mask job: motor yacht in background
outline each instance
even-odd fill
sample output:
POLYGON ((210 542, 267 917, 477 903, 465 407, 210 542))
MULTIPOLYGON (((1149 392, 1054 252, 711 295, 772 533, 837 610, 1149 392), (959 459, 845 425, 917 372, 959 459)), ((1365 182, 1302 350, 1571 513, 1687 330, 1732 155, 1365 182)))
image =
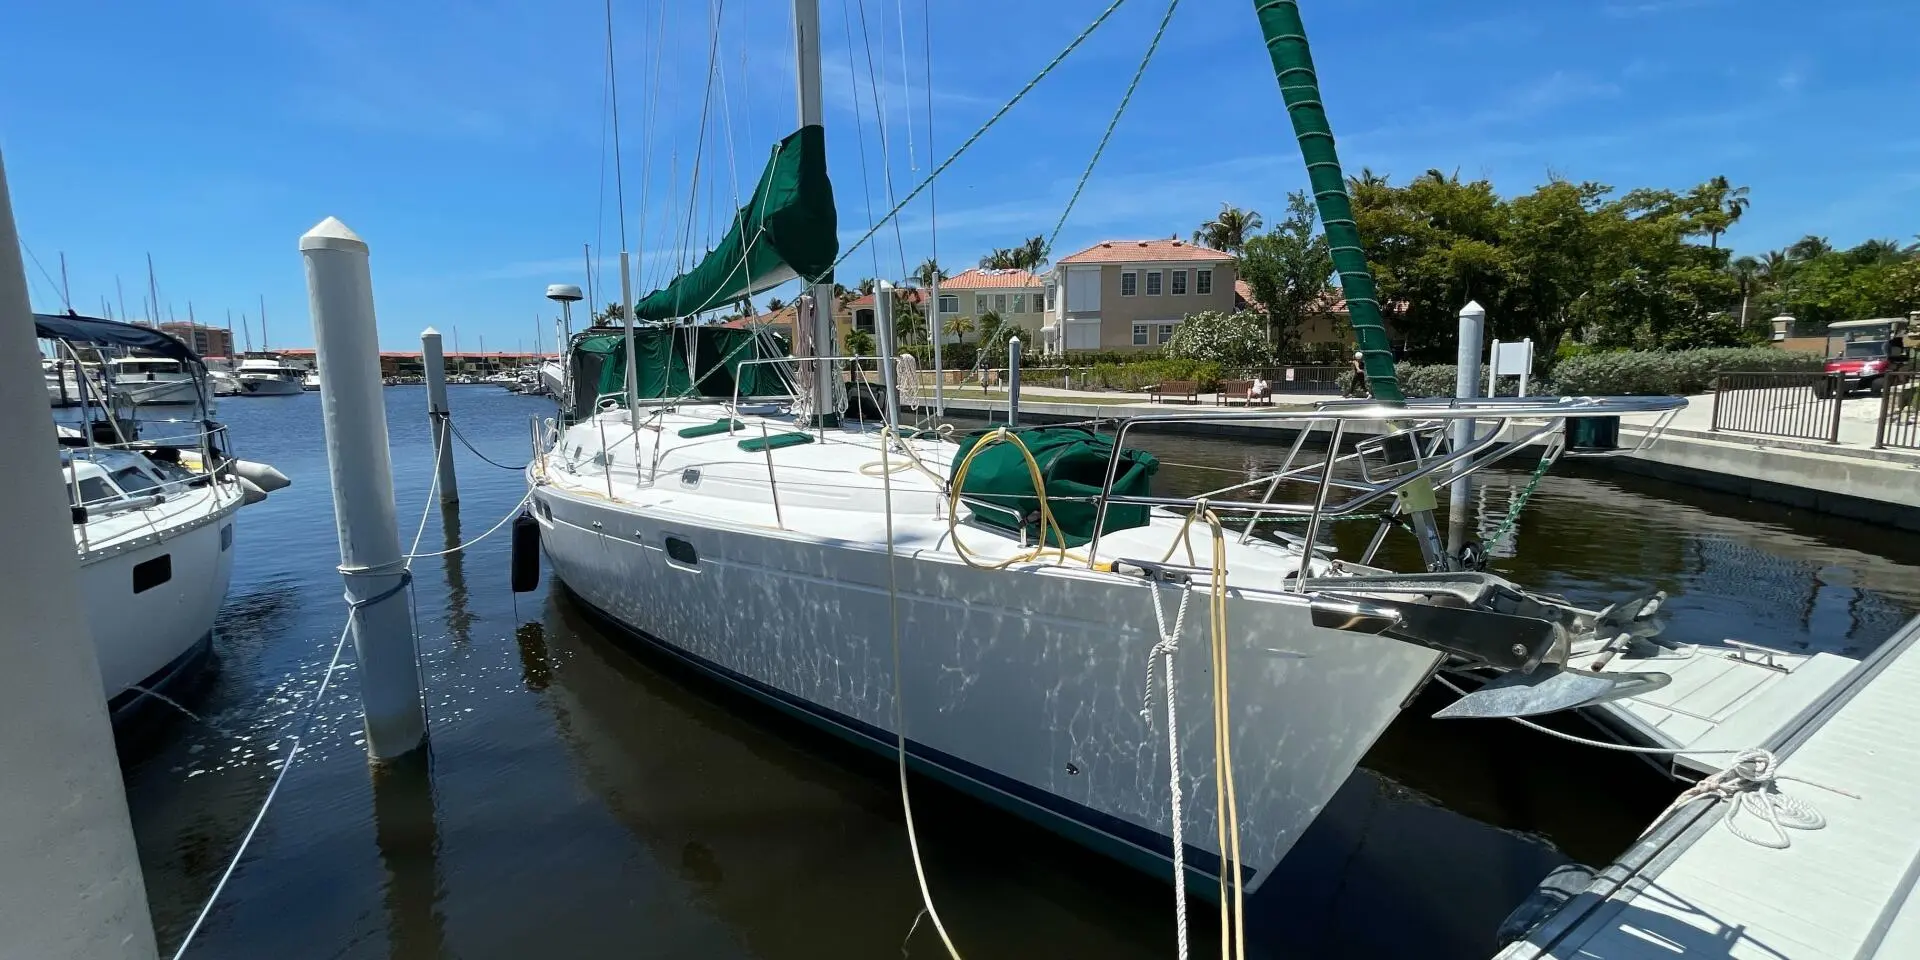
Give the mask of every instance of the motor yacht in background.
POLYGON ((237 377, 246 396, 280 396, 303 393, 306 371, 302 368, 289 365, 276 355, 251 355, 242 360, 237 371, 237 377))
POLYGON ((302 379, 302 387, 304 391, 319 391, 321 388, 321 381, 317 371, 308 371, 302 379))
POLYGON ((112 385, 134 403, 140 405, 181 405, 202 403, 211 393, 210 381, 188 369, 184 362, 170 357, 131 355, 110 360, 109 365, 112 370, 112 385))
POLYGON ((69 315, 35 315, 37 334, 73 356, 79 346, 131 349, 169 361, 185 373, 189 397, 196 398, 192 417, 142 423, 113 406, 94 376, 79 385, 87 401, 73 410, 77 419, 57 428, 91 638, 97 649, 103 693, 118 727, 168 688, 193 675, 212 650, 214 625, 231 577, 236 512, 289 482, 272 467, 231 458, 224 426, 210 421, 205 405, 205 366, 184 344, 156 330, 113 321, 69 315))

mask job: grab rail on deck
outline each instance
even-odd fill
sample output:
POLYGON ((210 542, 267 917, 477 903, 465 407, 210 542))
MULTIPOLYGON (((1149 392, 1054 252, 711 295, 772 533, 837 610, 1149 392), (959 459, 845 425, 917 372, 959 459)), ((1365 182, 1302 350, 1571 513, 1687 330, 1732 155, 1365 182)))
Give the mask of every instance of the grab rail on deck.
POLYGON ((1127 433, 1141 424, 1196 424, 1301 423, 1283 469, 1261 478, 1270 481, 1261 501, 1206 499, 1208 508, 1252 513, 1248 529, 1264 513, 1306 517, 1304 543, 1311 547, 1323 517, 1349 515, 1422 479, 1440 488, 1503 460, 1534 443, 1555 438, 1573 420, 1656 413, 1657 419, 1629 449, 1566 451, 1567 455, 1602 456, 1642 451, 1656 441, 1687 401, 1677 397, 1564 397, 1556 399, 1515 397, 1511 398, 1429 398, 1393 405, 1371 400, 1327 401, 1310 410, 1272 410, 1155 415, 1121 418, 1096 506, 1093 530, 1086 554, 1094 561, 1110 503, 1197 509, 1203 498, 1118 495, 1111 493, 1127 433), (1339 450, 1350 423, 1377 422, 1391 426, 1390 436, 1408 436, 1413 454, 1409 469, 1375 481, 1364 469, 1359 478, 1333 476, 1337 463, 1364 464, 1365 449, 1343 454, 1339 450), (1327 456, 1314 462, 1293 466, 1306 438, 1323 424, 1328 424, 1327 456), (1316 487, 1310 504, 1272 502, 1280 483, 1289 480, 1312 481, 1316 487), (1463 420, 1475 422, 1472 441, 1441 454, 1442 440, 1450 423, 1463 420), (1330 489, 1358 490, 1357 495, 1329 505, 1330 489), (1484 436, 1477 423, 1483 419, 1497 422, 1484 436), (1420 439, 1424 433, 1435 435, 1423 451, 1420 439), (1542 420, 1538 425, 1517 426, 1519 420, 1542 420), (1513 439, 1502 441, 1511 426, 1518 428, 1513 439))

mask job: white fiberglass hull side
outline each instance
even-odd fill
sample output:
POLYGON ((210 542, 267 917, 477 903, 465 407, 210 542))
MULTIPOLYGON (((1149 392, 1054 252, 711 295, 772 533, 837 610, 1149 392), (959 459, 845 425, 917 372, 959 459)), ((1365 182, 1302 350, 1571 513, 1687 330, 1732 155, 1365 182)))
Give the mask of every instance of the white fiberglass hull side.
POLYGON ((251 378, 243 375, 240 380, 244 392, 249 395, 268 396, 296 395, 304 392, 301 381, 275 378, 251 378))
POLYGON ((142 405, 187 405, 201 403, 202 396, 197 384, 192 379, 150 380, 126 378, 116 381, 114 387, 134 403, 142 405))
POLYGON ((97 650, 105 697, 110 701, 152 677, 187 652, 212 630, 229 585, 232 567, 233 527, 241 499, 226 493, 217 504, 203 488, 193 495, 207 502, 192 520, 182 520, 176 512, 157 533, 122 538, 81 552, 81 581, 90 631, 97 650))
MULTIPOLYGON (((1140 715, 1149 651, 1157 639, 1151 592, 1157 589, 1170 622, 1183 588, 1072 568, 996 571, 967 567, 950 553, 902 546, 896 564, 902 688, 910 750, 920 768, 1132 863, 1164 869, 1171 846, 1164 686, 1156 682, 1151 723, 1140 715)), ((710 673, 880 750, 893 750, 893 654, 885 546, 861 539, 837 540, 730 521, 681 498, 647 506, 609 501, 586 491, 539 485, 535 495, 546 553, 569 590, 608 616, 710 673)), ((1313 627, 1306 607, 1235 590, 1229 604, 1231 715, 1243 863, 1254 886, 1292 846, 1438 660, 1435 651, 1373 635, 1313 627)), ((1213 734, 1206 589, 1193 588, 1177 663, 1185 822, 1190 869, 1217 872, 1213 734)))

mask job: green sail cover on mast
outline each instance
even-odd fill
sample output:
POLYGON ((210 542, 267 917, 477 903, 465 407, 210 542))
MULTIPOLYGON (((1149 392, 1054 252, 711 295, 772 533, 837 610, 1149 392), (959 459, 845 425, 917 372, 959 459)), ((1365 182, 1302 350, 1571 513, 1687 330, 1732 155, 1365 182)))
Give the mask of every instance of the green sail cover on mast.
POLYGON ((831 184, 828 178, 823 127, 808 124, 778 143, 748 202, 741 207, 727 236, 695 267, 635 304, 635 318, 640 321, 675 320, 718 308, 797 277, 809 282, 831 282, 830 269, 838 254, 837 221, 831 184))
POLYGON ((1253 0, 1269 55, 1306 165, 1315 200, 1335 264, 1373 398, 1384 402, 1404 402, 1404 396, 1396 377, 1391 347, 1386 333, 1373 277, 1368 267, 1320 90, 1296 0, 1253 0))

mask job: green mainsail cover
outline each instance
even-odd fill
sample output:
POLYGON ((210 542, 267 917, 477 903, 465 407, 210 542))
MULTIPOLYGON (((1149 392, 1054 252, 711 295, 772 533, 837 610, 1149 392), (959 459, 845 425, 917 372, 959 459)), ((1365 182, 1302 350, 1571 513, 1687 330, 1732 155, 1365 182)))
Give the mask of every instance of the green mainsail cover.
MULTIPOLYGON (((634 329, 638 397, 644 400, 687 398, 733 398, 737 384, 739 396, 785 396, 790 390, 781 375, 781 364, 743 364, 747 360, 788 355, 791 351, 784 338, 772 333, 716 325, 678 326, 652 324, 634 329)), ((575 396, 574 417, 590 417, 601 397, 625 402, 625 336, 622 331, 600 328, 576 337, 570 354, 575 396)))
POLYGON ((798 277, 809 283, 831 282, 831 268, 838 254, 837 222, 832 188, 828 177, 823 128, 808 124, 778 143, 748 202, 740 208, 726 237, 695 267, 635 304, 635 318, 640 321, 676 320, 719 308, 798 277))

